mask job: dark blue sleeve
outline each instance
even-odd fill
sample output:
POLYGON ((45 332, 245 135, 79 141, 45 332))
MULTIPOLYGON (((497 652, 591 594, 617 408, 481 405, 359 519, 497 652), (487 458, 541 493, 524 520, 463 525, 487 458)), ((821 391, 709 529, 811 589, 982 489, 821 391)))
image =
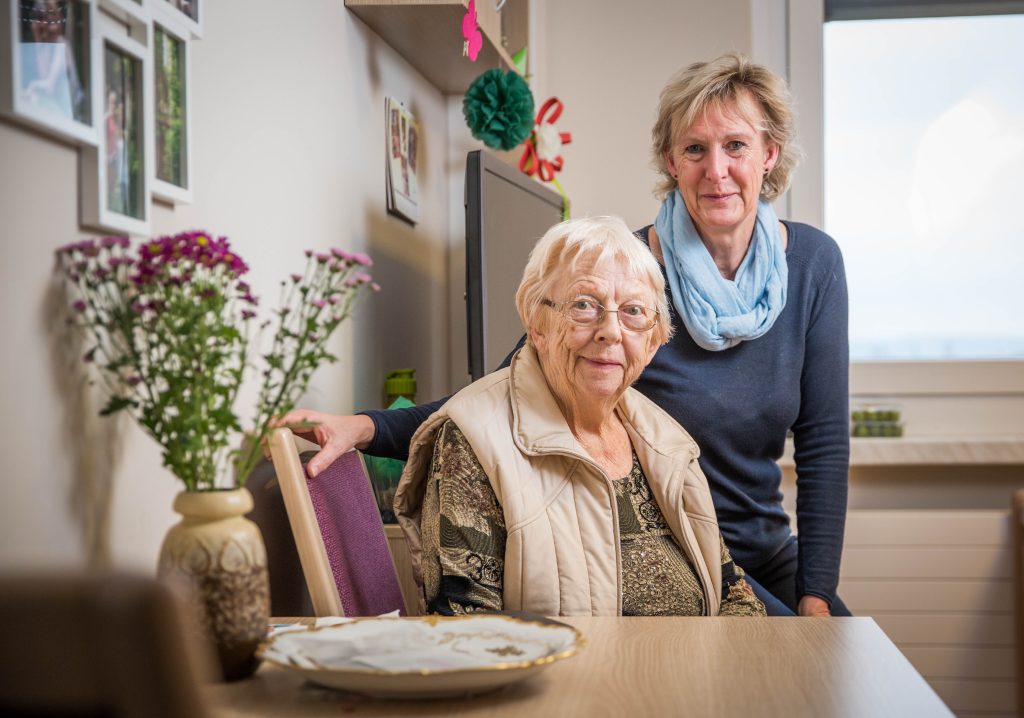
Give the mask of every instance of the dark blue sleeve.
POLYGON ((842 257, 836 245, 834 259, 819 279, 819 290, 813 306, 807 331, 804 362, 801 380, 801 405, 797 421, 793 426, 797 485, 796 510, 799 547, 799 559, 796 580, 797 597, 815 595, 831 603, 835 596, 838 583, 847 504, 849 455, 849 395, 848 294, 842 257))
MULTIPOLYGON (((368 416, 374 424, 374 438, 364 452, 371 455, 404 460, 408 460, 408 452, 412 437, 421 424, 432 414, 438 410, 451 396, 447 396, 439 400, 409 408, 388 410, 369 410, 358 413, 368 416)), ((526 337, 523 336, 497 369, 505 368, 510 364, 512 356, 525 342, 526 337)))

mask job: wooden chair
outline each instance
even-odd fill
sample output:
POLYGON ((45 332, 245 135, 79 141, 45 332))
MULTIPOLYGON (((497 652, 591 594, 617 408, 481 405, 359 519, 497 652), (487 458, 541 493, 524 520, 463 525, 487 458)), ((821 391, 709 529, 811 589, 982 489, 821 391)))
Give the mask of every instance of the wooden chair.
POLYGON ((270 435, 269 446, 280 489, 314 611, 317 616, 363 616, 378 615, 396 610, 407 613, 374 494, 358 452, 352 451, 343 455, 314 479, 309 478, 302 463, 291 430, 278 428, 270 435))
POLYGON ((148 578, 118 574, 63 574, 55 575, 9 575, 0 577, 0 614, 5 618, 0 642, 0 715, 139 718, 202 718, 208 715, 199 687, 215 675, 213 658, 185 619, 186 605, 166 586, 148 578))

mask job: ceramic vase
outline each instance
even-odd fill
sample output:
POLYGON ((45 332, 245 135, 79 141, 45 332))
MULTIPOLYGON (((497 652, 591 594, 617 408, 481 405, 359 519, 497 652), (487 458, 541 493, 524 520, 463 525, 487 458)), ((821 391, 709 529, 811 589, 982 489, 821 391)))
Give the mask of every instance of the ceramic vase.
POLYGON ((215 648, 225 680, 236 680, 251 675, 259 665, 254 651, 265 636, 269 617, 269 585, 265 547, 258 526, 243 516, 253 510, 253 497, 247 489, 196 492, 183 491, 176 496, 173 507, 183 518, 170 529, 161 546, 158 572, 161 578, 187 584, 201 632, 215 648))

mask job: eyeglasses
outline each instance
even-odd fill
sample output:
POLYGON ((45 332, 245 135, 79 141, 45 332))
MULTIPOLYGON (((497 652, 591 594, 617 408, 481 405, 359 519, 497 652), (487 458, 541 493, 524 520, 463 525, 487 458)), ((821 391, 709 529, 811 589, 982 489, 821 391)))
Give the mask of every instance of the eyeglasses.
POLYGON ((623 329, 635 332, 645 332, 651 330, 657 322, 659 311, 637 303, 627 303, 614 310, 609 310, 589 297, 580 297, 560 304, 547 299, 541 299, 541 304, 550 307, 561 314, 572 323, 579 326, 592 327, 601 325, 607 313, 616 313, 623 329))

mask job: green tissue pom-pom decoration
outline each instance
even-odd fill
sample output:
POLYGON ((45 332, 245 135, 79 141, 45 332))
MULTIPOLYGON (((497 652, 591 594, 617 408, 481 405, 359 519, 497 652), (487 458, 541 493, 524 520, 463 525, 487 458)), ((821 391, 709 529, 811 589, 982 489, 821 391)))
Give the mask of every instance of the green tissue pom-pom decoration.
POLYGON ((464 96, 463 111, 466 122, 474 137, 489 147, 502 150, 511 150, 527 139, 534 126, 534 101, 531 90, 525 80, 516 72, 491 69, 479 76, 471 85, 464 96))

